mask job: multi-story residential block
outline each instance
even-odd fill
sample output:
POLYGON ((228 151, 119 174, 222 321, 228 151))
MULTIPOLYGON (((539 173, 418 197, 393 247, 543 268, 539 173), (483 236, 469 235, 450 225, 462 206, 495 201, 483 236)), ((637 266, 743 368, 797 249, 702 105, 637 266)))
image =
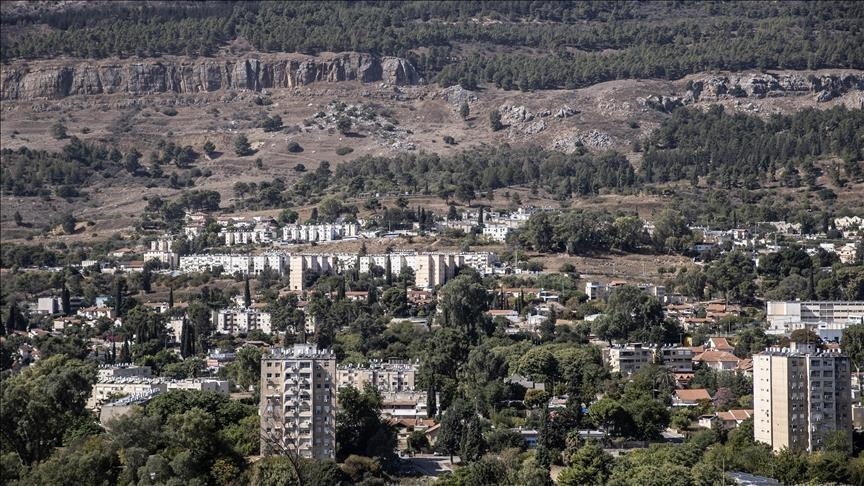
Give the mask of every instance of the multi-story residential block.
POLYGON ((267 221, 239 224, 229 224, 220 231, 219 236, 223 239, 226 246, 253 244, 265 244, 272 243, 277 229, 274 223, 267 221))
POLYGON ((385 392, 381 393, 381 397, 382 401, 381 410, 382 415, 396 419, 423 419, 428 418, 427 401, 427 393, 424 391, 399 391, 397 392, 385 392))
POLYGON ((392 363, 374 363, 368 366, 341 366, 337 368, 337 383, 339 388, 350 386, 361 390, 366 384, 372 385, 381 392, 391 392, 414 391, 415 387, 415 377, 417 373, 417 368, 416 364, 392 363))
POLYGON ((663 365, 675 373, 687 373, 692 372, 692 364, 693 354, 691 348, 668 345, 659 346, 645 345, 639 343, 631 343, 624 345, 616 345, 604 350, 604 357, 612 370, 626 376, 636 373, 648 364, 655 363, 663 365))
POLYGON ((785 448, 792 451, 816 451, 822 448, 827 435, 837 432, 848 433, 850 442, 852 431, 851 374, 849 358, 835 352, 816 351, 812 345, 797 345, 793 343, 792 348, 771 348, 753 356, 754 416, 754 439, 770 445, 775 452, 785 448))
POLYGON ((602 299, 606 297, 608 292, 607 286, 601 283, 597 282, 586 282, 585 289, 585 293, 588 297, 588 300, 593 300, 602 299))
POLYGON ((769 328, 766 332, 770 334, 789 334, 794 330, 805 326, 816 329, 821 324, 847 326, 853 324, 864 323, 864 301, 769 301, 766 305, 766 312, 769 328))
POLYGON ((409 267, 415 273, 415 286, 419 288, 430 289, 445 283, 454 277, 458 267, 469 266, 484 274, 491 273, 493 265, 498 261, 495 254, 487 252, 447 253, 432 253, 400 252, 396 253, 360 256, 343 254, 309 254, 291 255, 288 261, 289 285, 291 291, 304 291, 306 275, 330 272, 338 274, 356 266, 361 273, 367 273, 376 268, 386 269, 389 265, 392 276, 397 277, 409 267))
POLYGON ((85 319, 94 320, 104 318, 113 320, 116 317, 114 309, 109 307, 102 307, 90 306, 92 307, 80 308, 78 309, 76 315, 85 319))
MULTIPOLYGON (((41 314, 51 315, 60 313, 63 311, 62 304, 62 298, 58 296, 51 296, 49 297, 41 297, 37 299, 36 313, 41 314)), ((83 302, 83 297, 70 297, 70 310, 74 313, 80 308, 83 302)))
POLYGON ((233 335, 240 334, 247 334, 253 330, 259 330, 268 334, 272 333, 270 313, 254 308, 227 308, 212 312, 212 320, 217 333, 233 335))
POLYGON ((859 216, 855 216, 851 217, 847 216, 845 217, 835 218, 834 221, 835 227, 839 230, 843 232, 844 237, 849 238, 860 234, 864 234, 864 219, 859 216))
POLYGON ((640 342, 627 345, 619 346, 614 346, 608 349, 608 362, 613 372, 617 372, 623 375, 630 375, 636 373, 643 367, 653 362, 654 358, 653 350, 649 347, 644 347, 640 342))
POLYGON ((202 378, 194 378, 190 379, 169 381, 167 384, 167 390, 183 390, 206 391, 211 391, 225 395, 229 395, 229 384, 227 380, 223 380, 202 378))
POLYGON ((655 359, 664 366, 668 368, 674 373, 688 373, 693 371, 693 352, 691 348, 671 345, 666 345, 658 349, 655 349, 655 359))
POLYGON ((282 275, 285 271, 285 256, 280 254, 270 254, 253 256, 249 255, 215 254, 199 254, 180 257, 179 269, 184 272, 200 272, 209 271, 221 266, 223 273, 232 274, 239 272, 244 275, 257 275, 266 270, 272 270, 282 275))
POLYGON ((320 459, 333 459, 335 454, 336 378, 336 356, 330 349, 319 349, 314 345, 296 344, 288 348, 271 348, 270 352, 262 356, 261 371, 261 393, 259 413, 261 418, 261 455, 297 454, 301 457, 320 459))
POLYGON ((170 237, 165 237, 151 241, 149 250, 144 253, 143 261, 146 262, 152 260, 156 260, 167 265, 171 268, 176 268, 179 264, 179 254, 173 251, 173 239, 170 237))
POLYGON ((359 234, 360 226, 356 223, 339 223, 337 224, 303 225, 295 224, 285 226, 282 230, 282 240, 287 241, 314 242, 323 242, 355 237, 359 234))
POLYGON ((486 223, 482 229, 482 235, 494 241, 502 242, 506 241, 506 236, 513 231, 513 227, 508 224, 486 223))
POLYGON ((125 377, 116 377, 100 378, 93 387, 89 401, 87 406, 93 409, 97 408, 102 404, 115 398, 123 396, 144 395, 163 392, 167 391, 167 382, 158 378, 135 376, 129 376, 125 377))
POLYGON ((148 366, 126 365, 102 365, 98 370, 98 379, 108 381, 114 379, 135 377, 142 378, 148 378, 152 377, 152 369, 148 366))

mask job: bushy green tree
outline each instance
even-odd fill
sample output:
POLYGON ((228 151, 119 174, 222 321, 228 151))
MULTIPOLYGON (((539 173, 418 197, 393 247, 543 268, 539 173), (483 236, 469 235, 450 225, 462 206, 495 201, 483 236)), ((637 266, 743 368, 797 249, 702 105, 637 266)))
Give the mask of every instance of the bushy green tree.
POLYGON ((252 155, 254 152, 252 148, 246 135, 241 134, 236 138, 234 143, 235 151, 236 155, 243 157, 244 156, 252 155))
POLYGON ((0 407, 0 425, 3 431, 4 442, 17 454, 23 463, 28 465, 47 458, 61 442, 66 431, 82 417, 88 415, 85 405, 95 381, 96 373, 95 365, 59 355, 42 360, 17 374, 3 378, 2 403, 0 407))

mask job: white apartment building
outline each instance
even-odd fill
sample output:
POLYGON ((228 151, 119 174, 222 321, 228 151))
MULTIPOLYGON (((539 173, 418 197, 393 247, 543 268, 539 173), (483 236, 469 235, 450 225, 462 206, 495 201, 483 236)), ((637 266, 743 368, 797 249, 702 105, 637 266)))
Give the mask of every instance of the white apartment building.
POLYGON ((217 267, 222 267, 224 273, 233 274, 238 272, 245 275, 256 275, 266 270, 272 270, 278 272, 281 276, 285 271, 285 255, 272 253, 261 255, 212 254, 199 254, 180 257, 179 269, 184 272, 205 272, 217 267))
POLYGON ((396 419, 424 419, 428 418, 427 395, 426 391, 400 391, 396 392, 381 392, 382 401, 381 410, 382 415, 396 419))
POLYGON ((158 251, 150 250, 143 253, 143 260, 145 263, 152 260, 155 260, 167 265, 172 269, 177 267, 179 263, 179 254, 172 251, 158 251))
POLYGON ((222 229, 218 235, 223 239, 226 246, 254 244, 265 244, 272 243, 277 231, 277 226, 270 220, 264 220, 260 218, 255 218, 255 221, 238 221, 220 222, 222 229))
POLYGON ((606 297, 608 293, 607 285, 597 282, 586 282, 585 287, 585 293, 588 297, 588 300, 593 300, 602 299, 606 297))
POLYGON ((659 347, 637 343, 631 343, 624 345, 616 345, 604 350, 604 358, 613 372, 618 372, 625 376, 635 374, 648 364, 657 363, 669 368, 673 373, 688 373, 693 371, 693 354, 691 348, 669 345, 664 345, 659 347))
POLYGON ((839 326, 843 328, 856 323, 864 323, 864 301, 768 301, 766 305, 766 316, 769 326, 767 333, 779 335, 783 334, 788 335, 794 330, 805 325, 815 330, 823 324, 833 327, 839 326))
POLYGON ((179 264, 179 254, 173 251, 173 238, 169 236, 166 236, 150 242, 150 246, 148 251, 144 252, 143 259, 145 263, 151 260, 156 260, 167 265, 171 268, 176 268, 179 264))
POLYGON ((132 377, 147 378, 152 377, 152 371, 149 366, 127 365, 101 365, 97 372, 98 379, 108 381, 115 378, 128 378, 132 377))
POLYGON ((821 449, 826 435, 838 431, 846 431, 852 440, 851 371, 849 358, 835 352, 818 352, 812 347, 793 344, 793 348, 771 348, 753 356, 754 412, 754 439, 770 445, 775 452, 784 449, 813 452, 821 449))
POLYGON ((355 366, 351 365, 338 367, 336 374, 338 388, 350 386, 362 390, 366 384, 372 385, 380 392, 399 392, 415 390, 415 378, 418 369, 416 364, 390 363, 373 363, 367 366, 355 366))
POLYGON ((665 345, 660 348, 655 350, 656 359, 665 367, 670 369, 674 373, 689 373, 693 371, 693 352, 691 348, 671 345, 665 345))
POLYGON ((654 358, 653 350, 649 347, 644 347, 640 342, 627 345, 622 345, 614 346, 608 349, 608 363, 613 372, 617 372, 623 375, 631 375, 637 372, 643 367, 653 362, 654 358))
POLYGON ((509 224, 491 223, 484 223, 482 230, 482 235, 494 241, 501 242, 507 241, 506 240, 507 235, 513 231, 513 227, 509 224))
POLYGON ((411 268, 415 275, 415 286, 419 288, 430 289, 445 283, 454 277, 458 267, 469 266, 484 274, 492 273, 492 267, 498 260, 493 252, 439 253, 397 252, 393 253, 361 256, 345 254, 292 254, 288 260, 289 286, 292 291, 305 291, 305 277, 309 274, 320 274, 328 272, 339 274, 358 265, 360 273, 367 273, 375 267, 386 269, 389 258, 392 277, 398 277, 406 268, 411 268))
POLYGON ((167 390, 182 390, 205 391, 212 391, 227 396, 230 392, 228 380, 223 380, 203 378, 194 378, 190 379, 169 381, 167 384, 167 390))
MULTIPOLYGON (((59 296, 52 296, 48 297, 38 297, 36 311, 39 314, 45 314, 49 315, 58 314, 63 311, 62 304, 62 298, 59 296)), ((74 313, 79 310, 83 302, 83 297, 70 297, 70 310, 74 313)))
POLYGON ((268 334, 272 333, 271 320, 271 315, 267 312, 251 308, 247 309, 241 308, 227 308, 212 312, 212 321, 217 333, 230 335, 247 334, 251 331, 256 329, 268 334))
POLYGON ((336 224, 323 224, 309 225, 293 224, 283 227, 282 232, 282 240, 287 241, 312 242, 323 242, 336 240, 344 238, 350 238, 357 237, 361 227, 356 223, 338 223, 336 224))
POLYGON ((137 376, 130 376, 126 377, 115 377, 101 378, 94 384, 88 404, 89 408, 94 409, 115 397, 120 396, 143 395, 164 392, 167 390, 167 383, 163 380, 157 378, 137 376))
POLYGON ((864 218, 858 216, 834 218, 835 227, 842 232, 845 238, 851 238, 855 236, 864 234, 864 218))
POLYGON ((266 270, 277 272, 280 276, 285 274, 287 267, 287 259, 284 254, 276 253, 269 253, 265 254, 251 256, 252 264, 252 273, 255 275, 259 275, 266 270))
POLYGON ((287 348, 271 348, 270 353, 262 355, 259 415, 261 419, 261 454, 265 456, 283 454, 288 451, 305 458, 324 459, 335 459, 336 375, 336 356, 330 349, 318 349, 315 345, 296 344, 287 348))

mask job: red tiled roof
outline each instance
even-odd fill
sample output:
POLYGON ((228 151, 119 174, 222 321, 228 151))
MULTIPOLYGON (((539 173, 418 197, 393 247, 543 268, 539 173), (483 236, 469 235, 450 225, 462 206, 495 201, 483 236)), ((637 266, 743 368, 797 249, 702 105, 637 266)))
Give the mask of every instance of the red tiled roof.
POLYGON ((724 337, 711 337, 709 341, 711 348, 720 351, 731 351, 735 348, 729 344, 728 340, 724 337))
POLYGON ((733 409, 725 412, 719 412, 715 415, 721 420, 726 421, 742 421, 753 416, 753 410, 739 409, 733 409))
POLYGON ((728 352, 724 351, 718 351, 710 350, 702 353, 698 355, 693 357, 693 361, 706 362, 740 362, 740 359, 734 355, 728 352))
POLYGON ((677 399, 681 401, 691 402, 695 402, 701 400, 711 400, 710 395, 706 389, 688 389, 686 390, 676 390, 675 393, 677 399))

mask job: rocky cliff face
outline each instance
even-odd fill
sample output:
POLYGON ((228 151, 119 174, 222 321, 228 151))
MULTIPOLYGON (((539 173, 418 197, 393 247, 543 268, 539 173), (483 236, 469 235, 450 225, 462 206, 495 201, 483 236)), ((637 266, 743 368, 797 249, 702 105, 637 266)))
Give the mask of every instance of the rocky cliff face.
POLYGON ((775 73, 714 75, 698 77, 687 82, 686 92, 681 96, 651 95, 644 99, 644 104, 660 111, 669 112, 680 106, 692 104, 701 101, 717 101, 731 99, 756 99, 795 96, 813 96, 817 102, 827 102, 848 92, 864 91, 864 74, 857 72, 826 74, 773 74, 775 73))
POLYGON ((208 92, 226 89, 257 90, 276 88, 291 88, 318 82, 360 81, 365 83, 380 82, 396 85, 414 85, 420 83, 420 78, 413 66, 405 59, 352 53, 340 55, 329 59, 311 58, 304 59, 286 58, 223 60, 205 59, 188 62, 166 60, 118 63, 81 61, 59 65, 55 63, 21 63, 2 67, 2 100, 60 99, 66 96, 122 93, 137 95, 153 93, 187 93, 208 92))
POLYGON ((706 100, 715 100, 732 97, 743 98, 748 97, 759 98, 798 95, 815 94, 816 100, 821 102, 828 101, 851 90, 864 90, 864 75, 850 73, 822 75, 808 74, 764 74, 713 76, 694 81, 689 86, 688 95, 693 101, 706 100))

